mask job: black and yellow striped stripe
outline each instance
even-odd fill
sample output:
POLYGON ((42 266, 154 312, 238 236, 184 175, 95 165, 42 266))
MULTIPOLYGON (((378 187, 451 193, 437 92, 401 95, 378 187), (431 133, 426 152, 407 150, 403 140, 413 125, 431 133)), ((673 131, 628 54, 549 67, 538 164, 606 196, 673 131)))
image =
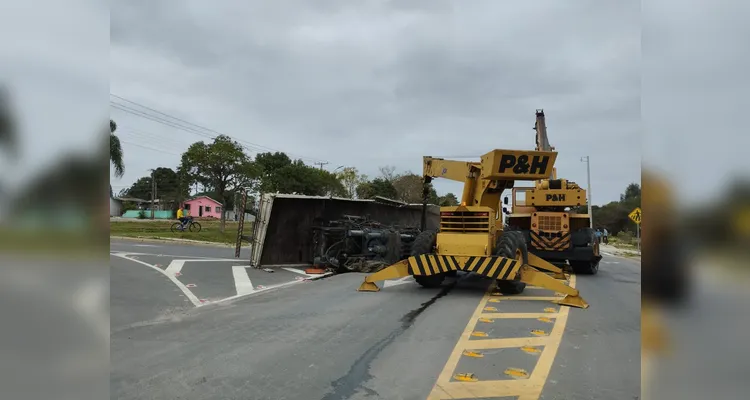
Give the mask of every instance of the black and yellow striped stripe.
POLYGON ((570 247, 571 241, 570 232, 565 232, 559 237, 550 238, 539 235, 537 232, 531 231, 530 233, 532 246, 536 249, 540 250, 551 251, 565 251, 570 247))
POLYGON ((428 255, 423 255, 409 257, 409 273, 412 275, 426 276, 458 270, 462 269, 456 259, 452 256, 428 255))
POLYGON ((490 278, 504 280, 509 278, 512 272, 517 271, 521 263, 515 260, 503 257, 469 257, 465 264, 465 268, 463 270, 476 273, 490 278))
POLYGON ((521 264, 519 261, 503 257, 485 256, 461 257, 434 255, 422 255, 418 256, 409 257, 409 274, 419 276, 426 276, 458 270, 473 272, 494 279, 509 279, 520 268, 521 264), (466 262, 461 262, 464 258, 466 262))

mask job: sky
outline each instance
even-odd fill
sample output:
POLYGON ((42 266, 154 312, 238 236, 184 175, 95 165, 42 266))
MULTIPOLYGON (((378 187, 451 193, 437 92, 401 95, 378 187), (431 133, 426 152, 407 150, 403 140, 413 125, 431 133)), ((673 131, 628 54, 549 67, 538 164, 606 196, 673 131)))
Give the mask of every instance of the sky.
MULTIPOLYGON (((111 93, 120 97, 109 100, 138 109, 131 101, 237 138, 251 150, 280 149, 313 165, 318 161, 328 162, 324 167, 352 166, 372 178, 378 175, 380 166, 393 165, 398 172, 421 172, 422 156, 477 157, 493 149, 533 149, 535 109, 544 108, 551 142, 560 153, 557 160, 558 174, 586 186, 586 165, 580 157, 590 155, 594 205, 618 199, 628 183, 640 181, 640 6, 634 2, 412 1, 340 1, 269 2, 131 1, 111 4, 111 93)), ((119 125, 125 153, 126 175, 112 183, 117 191, 159 166, 176 167, 180 154, 193 142, 207 139, 112 107, 110 113, 119 125)), ((460 193, 461 183, 435 180, 438 191, 460 193)))
MULTIPOLYGON (((633 1, 428 1, 222 1, 135 1, 104 3, 93 0, 16 2, 0 14, 0 23, 15 34, 1 38, 0 80, 11 89, 21 125, 21 156, 15 164, 0 156, 0 178, 7 187, 22 184, 66 153, 90 151, 106 125, 106 113, 118 121, 125 149, 126 175, 110 180, 116 191, 126 187, 154 167, 175 167, 188 144, 206 138, 115 109, 108 92, 239 139, 251 149, 282 150, 311 164, 322 159, 329 170, 341 165, 357 167, 361 172, 376 177, 379 166, 393 165, 400 171, 420 172, 422 156, 478 156, 493 148, 534 148, 534 109, 544 108, 551 142, 558 149, 558 173, 585 186, 587 172, 581 156, 590 156, 594 204, 616 200, 629 182, 639 181, 640 163, 664 171, 672 180, 698 183, 675 185, 681 199, 695 202, 717 196, 730 178, 750 171, 746 154, 748 138, 740 128, 747 105, 749 59, 744 42, 750 28, 744 22, 750 3, 655 0, 643 5, 633 1)), ((460 184, 435 180, 438 190, 460 192, 460 184)))

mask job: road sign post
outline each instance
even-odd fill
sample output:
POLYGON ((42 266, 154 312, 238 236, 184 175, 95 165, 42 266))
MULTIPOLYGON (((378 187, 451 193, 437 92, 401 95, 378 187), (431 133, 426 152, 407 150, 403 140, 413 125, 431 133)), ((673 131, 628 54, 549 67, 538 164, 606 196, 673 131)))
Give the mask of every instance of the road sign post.
POLYGON ((636 225, 636 233, 637 249, 640 254, 640 250, 641 252, 640 245, 640 226, 642 218, 642 211, 640 207, 636 207, 628 216, 636 225))

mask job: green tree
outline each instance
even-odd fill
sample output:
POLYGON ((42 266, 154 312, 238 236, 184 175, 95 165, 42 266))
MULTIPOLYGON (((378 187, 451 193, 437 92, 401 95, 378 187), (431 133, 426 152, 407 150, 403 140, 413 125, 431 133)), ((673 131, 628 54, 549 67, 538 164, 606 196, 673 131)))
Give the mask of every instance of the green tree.
POLYGON ((438 204, 442 207, 452 206, 456 206, 460 203, 459 202, 455 194, 449 192, 443 196, 440 196, 438 200, 438 204))
POLYGON ((630 183, 627 187, 624 193, 620 195, 620 201, 623 202, 628 201, 626 200, 640 199, 641 195, 641 188, 639 184, 635 183, 630 183))
POLYGON ((347 193, 344 185, 336 174, 306 165, 300 160, 293 160, 282 152, 258 154, 255 159, 255 164, 260 176, 260 188, 261 192, 282 193, 295 193, 304 195, 345 197, 347 193))
MULTIPOLYGON (((158 198, 166 202, 172 202, 176 205, 188 197, 189 194, 187 186, 181 183, 178 173, 170 168, 161 167, 154 170, 153 174, 157 189, 158 198)), ((146 199, 150 199, 152 188, 152 176, 144 176, 139 179, 128 188, 122 192, 124 196, 146 199)))
POLYGON ((383 178, 377 178, 370 181, 359 184, 356 189, 357 197, 361 199, 370 199, 378 196, 393 199, 397 199, 398 194, 395 188, 391 182, 383 178))
POLYGON ((181 173, 187 180, 189 185, 195 182, 201 183, 204 187, 217 194, 218 199, 222 204, 220 231, 224 232, 226 217, 227 206, 234 192, 243 187, 254 187, 260 175, 260 171, 243 149, 239 143, 224 135, 216 136, 212 143, 207 144, 202 141, 192 144, 182 156, 180 168, 181 173))
POLYGON ((367 176, 359 174, 358 170, 353 167, 347 167, 342 169, 342 171, 337 174, 338 179, 342 184, 346 191, 345 197, 350 198, 354 198, 357 194, 356 190, 358 186, 362 183, 367 181, 367 176))
MULTIPOLYGON (((124 159, 122 147, 119 138, 114 134, 117 128, 117 124, 110 118, 110 136, 109 157, 110 163, 114 166, 115 170, 115 176, 120 179, 124 174, 124 159)), ((111 183, 110 186, 110 198, 113 195, 112 190, 111 183)))
POLYGON ((285 193, 282 187, 284 183, 277 173, 284 168, 292 165, 292 161, 284 152, 268 152, 258 154, 255 158, 255 163, 258 169, 260 176, 260 191, 273 193, 277 192, 281 193, 285 193))
POLYGON ((275 171, 274 176, 276 186, 278 191, 282 193, 295 193, 304 195, 321 196, 331 196, 344 197, 346 194, 346 189, 336 175, 330 172, 306 165, 300 160, 296 160, 290 164, 275 171))
POLYGON ((0 145, 14 154, 15 149, 18 137, 16 120, 11 108, 9 94, 4 88, 0 88, 0 145))

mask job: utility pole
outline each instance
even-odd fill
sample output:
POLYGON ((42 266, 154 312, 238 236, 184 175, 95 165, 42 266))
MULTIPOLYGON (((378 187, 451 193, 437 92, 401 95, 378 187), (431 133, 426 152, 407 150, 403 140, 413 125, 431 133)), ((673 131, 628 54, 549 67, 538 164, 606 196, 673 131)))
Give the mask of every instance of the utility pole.
POLYGON ((323 165, 326 165, 330 163, 327 162, 315 162, 317 163, 313 163, 320 166, 320 170, 323 170, 323 165))
POLYGON ((156 192, 155 171, 154 169, 151 169, 152 173, 151 178, 152 176, 152 180, 151 201, 151 220, 155 219, 155 207, 154 209, 155 204, 156 192))
POLYGON ((590 222, 590 228, 594 229, 593 228, 593 223, 592 200, 591 186, 590 169, 590 160, 589 156, 581 157, 581 162, 586 162, 587 166, 587 189, 588 197, 587 201, 588 205, 588 211, 590 222))

